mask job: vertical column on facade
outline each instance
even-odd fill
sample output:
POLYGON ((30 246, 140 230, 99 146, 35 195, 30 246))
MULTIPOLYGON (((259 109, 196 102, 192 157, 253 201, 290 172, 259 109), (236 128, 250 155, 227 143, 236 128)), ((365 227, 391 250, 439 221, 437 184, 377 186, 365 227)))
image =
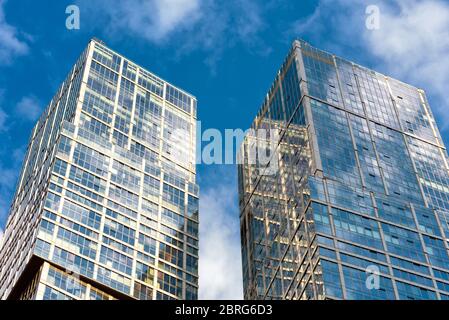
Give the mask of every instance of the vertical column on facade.
MULTIPOLYGON (((302 100, 300 96, 289 117, 287 119, 287 109, 284 94, 284 90, 283 81, 287 72, 293 67, 296 69, 298 81, 296 84, 298 87, 299 91, 301 91, 300 85, 299 64, 296 53, 297 47, 295 42, 292 49, 290 52, 286 62, 285 62, 280 75, 279 87, 281 96, 282 107, 282 111, 284 115, 286 131, 282 133, 288 138, 286 133, 290 124, 294 118, 300 107, 302 100)), ((294 240, 294 236, 299 226, 297 222, 297 216, 292 213, 289 209, 291 203, 287 203, 287 201, 292 201, 292 199, 286 199, 284 205, 286 209, 287 220, 285 228, 288 229, 289 235, 288 239, 289 243, 283 255, 284 258, 290 249, 294 240)), ((281 172, 282 172, 281 176, 282 186, 286 186, 285 171, 291 177, 292 184, 291 188, 292 190, 292 194, 297 195, 298 190, 296 184, 294 183, 293 164, 289 161, 286 166, 281 160, 282 165, 281 172)), ((289 140, 284 143, 286 148, 291 148, 289 140)), ((301 147, 298 154, 300 155, 304 147, 301 147)), ((292 277, 291 282, 289 287, 291 287, 294 277, 292 277)), ((296 265, 298 271, 300 269, 300 265, 296 265)), ((286 290, 283 286, 284 295, 286 294, 286 290)), ((281 149, 283 143, 280 143, 279 148, 281 149)), ((283 137, 281 136, 280 142, 281 142, 283 137)))
POLYGON ((395 113, 398 120, 399 126, 401 133, 402 138, 403 136, 404 143, 406 147, 407 154, 408 154, 411 161, 413 170, 419 187, 420 192, 426 207, 430 206, 429 205, 426 197, 424 191, 423 187, 421 183, 418 171, 413 157, 410 148, 409 143, 407 139, 408 135, 406 134, 399 117, 399 110, 397 104, 397 102, 394 96, 390 85, 387 77, 385 77, 385 81, 388 89, 395 113))
MULTIPOLYGON (((250 228, 249 230, 250 219, 248 210, 245 207, 243 210, 243 214, 241 218, 245 220, 244 227, 245 225, 244 235, 246 238, 246 244, 245 242, 246 247, 247 255, 246 253, 247 273, 248 278, 247 281, 249 285, 249 288, 255 288, 255 279, 253 279, 253 275, 251 271, 253 267, 253 265, 252 261, 250 257, 253 251, 252 248, 255 247, 250 244, 252 244, 250 240, 250 228)), ((248 288, 244 288, 244 295, 245 299, 249 299, 254 298, 255 295, 251 296, 252 295, 248 292, 248 288)), ((243 277, 245 276, 244 274, 243 277)))
MULTIPOLYGON (((312 113, 312 107, 311 107, 307 83, 307 77, 305 71, 305 66, 301 49, 301 43, 295 40, 294 45, 294 50, 297 66, 298 78, 300 82, 300 90, 303 103, 309 142, 309 145, 311 150, 312 164, 315 168, 312 168, 312 174, 317 176, 323 179, 323 171, 321 157, 319 152, 319 148, 312 113)), ((313 237, 306 221, 305 222, 304 226, 307 237, 308 245, 307 252, 308 258, 308 263, 310 267, 310 271, 314 294, 314 298, 317 299, 317 290, 318 292, 312 261, 312 254, 311 245, 313 237)), ((307 205, 303 212, 304 217, 306 215, 307 205)))
MULTIPOLYGON (((432 282, 438 299, 440 300, 441 298, 435 278, 431 262, 429 257, 428 254, 425 249, 426 247, 422 233, 419 230, 419 223, 417 219, 415 210, 414 206, 411 202, 410 204, 411 212, 418 231, 418 233, 422 248, 424 248, 424 256, 425 254, 426 261, 429 266, 430 273, 432 282)), ((442 241, 445 242, 447 241, 442 241)))
POLYGON ((380 158, 377 149, 375 141, 370 122, 366 108, 366 102, 365 102, 361 91, 361 87, 359 79, 357 74, 354 69, 357 67, 353 64, 352 63, 353 72, 355 80, 357 85, 357 89, 361 102, 364 114, 365 120, 366 120, 369 133, 371 141, 378 165, 380 174, 386 195, 389 195, 389 191, 388 188, 383 171, 383 169, 380 164, 380 158))
MULTIPOLYGON (((412 165, 416 178, 422 198, 426 207, 430 207, 426 196, 424 190, 418 171, 416 167, 415 160, 412 155, 410 146, 407 138, 409 134, 406 134, 401 122, 399 121, 399 125, 405 144, 407 152, 411 160, 412 165)), ((422 92, 418 91, 422 105, 428 118, 433 133, 435 138, 435 141, 442 157, 445 165, 445 169, 448 170, 448 165, 446 159, 442 150, 439 146, 440 145, 439 140, 431 119, 432 119, 431 115, 425 104, 424 99, 422 92)), ((390 85, 387 77, 384 78, 387 84, 394 108, 398 118, 399 119, 399 110, 397 106, 397 102, 394 96, 390 85)), ((433 210, 441 235, 444 237, 445 233, 441 223, 439 215, 433 210)), ((418 223, 414 207, 412 203, 410 203, 412 213, 415 220, 416 225, 418 226, 418 223)), ((418 227, 417 229, 418 233, 423 247, 424 249, 426 247, 421 233, 418 227)), ((430 267, 430 271, 432 276, 432 280, 434 283, 435 288, 437 288, 434 278, 433 273, 433 269, 430 267)), ((445 247, 449 252, 449 245, 447 241, 442 241, 445 247)), ((426 261, 431 266, 430 261, 426 252, 425 253, 426 261)), ((437 292, 437 296, 440 297, 438 290, 437 292)))
MULTIPOLYGON (((162 103, 161 126, 161 130, 159 138, 160 142, 158 148, 158 160, 161 165, 161 177, 160 175, 161 180, 159 185, 158 202, 158 230, 161 230, 162 212, 162 198, 163 184, 163 180, 165 176, 165 171, 162 167, 163 137, 164 131, 165 122, 166 100, 165 101, 166 95, 167 85, 165 81, 164 81, 162 97, 162 103)), ((159 266, 159 250, 160 248, 159 241, 156 241, 155 256, 155 264, 159 266)), ((155 268, 154 275, 154 283, 157 283, 159 275, 159 271, 158 268, 155 268)), ((157 295, 157 290, 153 290, 153 298, 156 299, 157 295)), ((139 75, 141 71, 139 67, 138 71, 139 75)), ((185 225, 182 231, 185 232, 185 225)), ((183 286, 183 295, 184 293, 184 284, 183 286)))
MULTIPOLYGON (((138 203, 137 217, 136 230, 136 238, 138 238, 140 229, 141 214, 142 202, 142 198, 144 186, 144 181, 143 176, 141 172, 139 172, 140 176, 140 181, 138 203)), ((131 136, 133 131, 134 123, 134 117, 136 108, 137 94, 137 85, 133 83, 134 87, 133 98, 131 110, 130 126, 128 135, 131 136)), ((133 250, 133 255, 132 270, 136 270, 137 258, 137 250, 133 250)), ((134 296, 135 279, 132 278, 130 290, 130 295, 134 296)), ((124 60, 122 57, 121 61, 119 79, 122 79, 123 73, 124 60)), ((143 171, 145 171, 141 169, 144 168, 146 159, 143 157, 140 169, 143 171)), ((131 138, 128 138, 128 149, 132 148, 131 147, 131 138)), ((155 300, 155 290, 152 290, 152 299, 155 300)), ((136 69, 136 83, 138 75, 136 69)), ((113 138, 113 130, 111 136, 111 142, 113 138)), ((120 94, 118 91, 118 97, 120 94)), ((113 161, 111 161, 111 166, 113 161)), ((111 129, 114 130, 114 128, 111 129)))
POLYGON ((389 271, 392 283, 392 285, 395 296, 396 299, 399 300, 399 295, 395 279, 393 275, 393 270, 391 261, 389 253, 387 251, 387 246, 385 238, 382 227, 381 226, 380 217, 378 213, 378 209, 377 202, 374 196, 374 192, 370 192, 373 205, 374 209, 380 236, 384 250, 384 252, 388 266, 389 271))
POLYGON ((366 184, 364 176, 362 171, 359 157, 359 153, 353 132, 352 126, 350 120, 349 115, 347 111, 348 110, 342 92, 343 92, 342 88, 342 84, 340 78, 335 56, 332 56, 337 79, 337 84, 338 82, 340 96, 342 103, 342 105, 345 111, 345 116, 349 130, 352 144, 353 146, 356 162, 357 168, 360 176, 361 184, 363 188, 366 188, 366 184))
MULTIPOLYGON (((271 121, 269 122, 270 126, 270 131, 274 129, 276 130, 280 130, 279 141, 274 141, 277 145, 271 146, 271 161, 273 161, 274 157, 277 157, 278 167, 276 174, 276 188, 274 198, 276 200, 278 207, 278 213, 277 217, 279 225, 279 229, 277 237, 279 240, 274 242, 278 247, 278 255, 279 263, 276 269, 279 270, 274 273, 273 281, 276 281, 277 273, 278 272, 281 279, 284 279, 283 274, 282 262, 284 254, 281 250, 281 243, 283 240, 281 236, 284 228, 288 228, 288 218, 287 221, 287 225, 283 227, 282 222, 281 215, 286 214, 287 209, 285 206, 285 201, 281 201, 281 195, 280 188, 286 184, 281 173, 283 170, 283 166, 281 154, 281 142, 287 130, 287 124, 285 104, 283 88, 283 81, 285 74, 292 59, 288 57, 288 61, 285 69, 280 72, 278 76, 278 86, 277 90, 279 90, 281 98, 281 107, 284 120, 283 127, 281 125, 279 129, 273 128, 271 121)), ((281 294, 283 295, 285 291, 284 286, 284 281, 280 281, 281 289, 281 294)), ((272 119, 271 112, 271 107, 268 113, 270 120, 272 119)), ((268 142, 273 144, 273 141, 268 142)), ((288 250, 288 245, 285 249, 288 250)), ((277 91, 275 90, 273 94, 277 91)))
MULTIPOLYGON (((449 175, 449 168, 446 149, 443 144, 442 146, 438 134, 438 129, 435 127, 433 119, 434 119, 431 110, 428 106, 425 97, 425 92, 418 88, 418 92, 422 106, 429 121, 430 126, 436 142, 439 153, 443 161, 444 168, 449 175)), ((433 210, 435 217, 441 233, 442 237, 445 238, 445 233, 439 214, 434 210, 433 210)), ((449 245, 447 241, 443 241, 445 247, 449 252, 449 245)), ((425 202, 427 207, 429 206, 427 199, 424 194, 424 190, 423 193, 425 202)), ((420 185, 420 189, 423 189, 421 182, 420 185)))
POLYGON ((49 263, 45 261, 37 272, 40 273, 39 278, 37 285, 35 297, 34 299, 37 300, 43 300, 44 296, 45 289, 45 285, 43 284, 41 280, 47 277, 48 272, 49 268, 49 263))
POLYGON ((334 248, 336 253, 338 270, 339 270, 339 274, 342 291, 343 297, 343 299, 347 299, 346 285, 345 282, 343 268, 341 262, 340 252, 337 239, 336 236, 336 231, 334 222, 333 217, 328 189, 326 178, 324 178, 323 181, 325 197, 326 200, 329 219, 329 222, 333 236, 334 248))
MULTIPOLYGON (((379 155, 374 137, 370 121, 366 107, 366 103, 364 99, 362 94, 360 81, 358 76, 355 71, 356 65, 352 64, 353 72, 357 87, 357 91, 359 95, 361 102, 365 120, 367 124, 369 134, 371 142, 376 159, 379 169, 380 175, 384 189, 386 195, 389 195, 389 191, 382 168, 379 155)), ((393 290, 395 295, 396 299, 399 299, 399 295, 397 287, 395 280, 393 276, 393 272, 390 257, 387 251, 387 247, 384 234, 379 219, 377 203, 375 199, 374 194, 370 192, 372 201, 375 211, 375 215, 377 219, 377 223, 382 243, 387 261, 392 283, 393 290)))
POLYGON ((319 152, 318 142, 315 133, 315 129, 309 97, 307 85, 307 79, 305 71, 305 67, 301 49, 301 45, 298 41, 294 41, 294 53, 297 66, 298 78, 300 83, 300 87, 301 97, 303 101, 305 117, 312 157, 314 168, 312 173, 322 177, 323 171, 321 158, 319 152))
MULTIPOLYGON (((243 208, 243 213, 247 223, 246 227, 247 233, 247 245, 246 243, 248 266, 247 270, 249 277, 248 281, 249 285, 246 292, 248 299, 254 299, 258 297, 257 284, 257 275, 254 279, 256 269, 254 261, 255 241, 250 230, 251 223, 254 218, 251 209, 251 202, 256 192, 258 181, 253 182, 252 176, 254 173, 249 162, 249 148, 251 148, 251 144, 254 143, 251 136, 247 136, 245 142, 245 148, 244 153, 246 166, 245 170, 248 178, 245 187, 245 196, 243 208)), ((261 292, 265 293, 265 281, 262 281, 262 287, 261 292)), ((261 202, 261 210, 263 210, 263 206, 261 202)), ((263 277, 263 270, 260 271, 263 277)), ((265 221, 263 217, 263 224, 265 221)), ((265 232, 264 228, 263 232, 265 232)))
POLYGON ((433 115, 431 110, 427 104, 427 101, 425 97, 425 93, 423 90, 419 89, 418 88, 418 92, 422 106, 429 121, 430 126, 437 145, 440 147, 439 149, 445 165, 445 169, 449 172, 449 168, 447 159, 447 155, 442 151, 446 149, 445 148, 441 141, 435 124, 433 115))

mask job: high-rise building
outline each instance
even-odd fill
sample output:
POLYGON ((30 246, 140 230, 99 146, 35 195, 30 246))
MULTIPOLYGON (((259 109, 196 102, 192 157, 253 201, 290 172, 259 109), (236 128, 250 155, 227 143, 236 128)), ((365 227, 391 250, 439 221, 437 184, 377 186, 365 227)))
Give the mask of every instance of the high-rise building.
POLYGON ((239 184, 244 293, 245 299, 449 299, 449 171, 447 154, 424 91, 315 48, 303 41, 295 41, 270 90, 241 148, 239 170, 239 184), (251 150, 264 151, 268 145, 271 152, 271 163, 251 160, 251 150), (271 131, 278 131, 278 139, 269 138, 271 131))
POLYGON ((101 41, 92 39, 33 129, 7 223, 0 255, 0 299, 197 299, 198 286, 198 187, 195 182, 196 116, 196 99, 106 47, 101 41))

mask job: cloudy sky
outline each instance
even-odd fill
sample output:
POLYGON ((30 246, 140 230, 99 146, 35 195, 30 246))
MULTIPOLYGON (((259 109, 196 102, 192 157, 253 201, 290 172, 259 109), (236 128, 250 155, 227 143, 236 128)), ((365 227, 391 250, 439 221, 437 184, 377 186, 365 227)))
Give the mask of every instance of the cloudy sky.
MULTIPOLYGON (((120 1, 100 0, 0 0, 0 238, 5 223, 11 199, 32 126, 91 37, 98 37, 115 50, 167 80, 192 93, 198 98, 199 115, 203 129, 247 128, 254 117, 294 38, 303 38, 311 44, 425 89, 445 140, 449 142, 449 5, 447 1, 427 0, 368 1, 344 0, 297 1, 277 0, 124 0, 120 1), (66 29, 66 7, 73 4, 80 8, 80 30, 66 29), (380 11, 380 28, 372 31, 366 27, 367 5, 375 5, 380 11)), ((238 299, 242 297, 240 250, 236 171, 233 165, 199 165, 198 172, 201 189, 200 260, 200 297, 214 299, 238 299)))

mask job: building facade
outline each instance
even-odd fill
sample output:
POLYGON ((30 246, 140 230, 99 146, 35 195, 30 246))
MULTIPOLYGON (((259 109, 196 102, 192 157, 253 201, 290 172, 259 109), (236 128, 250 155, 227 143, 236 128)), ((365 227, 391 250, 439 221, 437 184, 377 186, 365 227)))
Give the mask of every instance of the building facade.
POLYGON ((196 99, 111 50, 100 41, 93 39, 88 45, 34 128, 30 140, 8 219, 0 255, 0 299, 93 299, 97 300, 120 299, 197 299, 198 285, 198 187, 195 180, 196 99))
POLYGON ((270 90, 241 148, 238 170, 244 292, 245 299, 449 299, 449 171, 447 154, 424 91, 315 48, 303 41, 295 41, 270 90), (270 164, 251 161, 251 150, 265 150, 268 142, 271 152, 270 164), (268 141, 268 132, 277 130, 279 139, 268 141))

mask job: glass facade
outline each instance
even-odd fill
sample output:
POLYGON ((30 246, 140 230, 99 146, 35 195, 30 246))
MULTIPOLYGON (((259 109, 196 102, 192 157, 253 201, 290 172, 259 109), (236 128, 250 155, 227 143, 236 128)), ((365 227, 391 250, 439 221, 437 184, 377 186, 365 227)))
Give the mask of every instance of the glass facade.
POLYGON ((449 170, 446 151, 424 92, 409 85, 312 47, 304 41, 295 41, 268 94, 241 148, 238 168, 244 290, 245 299, 449 299, 449 170), (250 160, 250 149, 268 142, 257 132, 263 130, 278 130, 279 138, 272 143, 270 162, 277 162, 276 172, 268 172, 267 167, 250 160), (370 287, 372 278, 377 284, 370 287))
POLYGON ((32 133, 7 224, 3 246, 0 252, 0 299, 91 299, 95 300, 120 299, 197 299, 198 285, 198 188, 195 178, 196 99, 109 49, 100 41, 92 40, 37 123, 32 133))

